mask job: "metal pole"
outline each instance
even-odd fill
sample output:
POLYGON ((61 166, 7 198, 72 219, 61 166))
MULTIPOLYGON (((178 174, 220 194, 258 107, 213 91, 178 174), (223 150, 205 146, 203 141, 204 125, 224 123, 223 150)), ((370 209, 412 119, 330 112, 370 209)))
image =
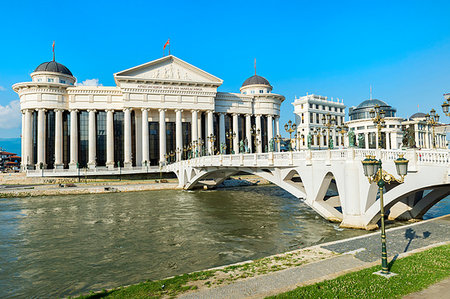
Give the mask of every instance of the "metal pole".
POLYGON ((379 174, 378 172, 379 180, 377 184, 378 184, 380 196, 380 202, 381 224, 381 232, 382 254, 382 269, 381 273, 384 274, 389 274, 387 259, 386 237, 384 217, 385 217, 384 211, 383 190, 385 183, 382 177, 382 164, 380 159, 379 166, 379 174))

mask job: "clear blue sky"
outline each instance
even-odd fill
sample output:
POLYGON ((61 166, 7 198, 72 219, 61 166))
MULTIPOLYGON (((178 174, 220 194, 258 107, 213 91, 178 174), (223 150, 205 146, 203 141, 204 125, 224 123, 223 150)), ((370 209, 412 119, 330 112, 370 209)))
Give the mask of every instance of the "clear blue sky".
POLYGON ((29 74, 42 62, 52 60, 51 43, 56 39, 56 60, 67 66, 80 82, 89 79, 98 79, 102 85, 114 85, 112 73, 161 57, 163 45, 170 36, 172 47, 172 54, 225 80, 219 91, 238 92, 243 81, 253 74, 253 59, 257 59, 258 74, 267 78, 274 87, 274 92, 284 95, 286 99, 282 106, 282 125, 289 119, 293 119, 292 99, 308 92, 330 97, 342 98, 348 107, 358 104, 369 97, 369 85, 374 85, 374 98, 382 99, 398 109, 398 115, 404 117, 416 112, 418 103, 422 112, 428 112, 432 107, 441 112, 442 94, 450 91, 450 1, 444 1, 237 1, 54 1, 22 1, 16 4, 1 4, 0 19, 1 31, 0 64, 0 137, 19 137, 20 115, 15 113, 14 101, 19 98, 11 89, 11 84, 30 80, 29 74), (12 121, 5 121, 12 115, 18 115, 12 121))

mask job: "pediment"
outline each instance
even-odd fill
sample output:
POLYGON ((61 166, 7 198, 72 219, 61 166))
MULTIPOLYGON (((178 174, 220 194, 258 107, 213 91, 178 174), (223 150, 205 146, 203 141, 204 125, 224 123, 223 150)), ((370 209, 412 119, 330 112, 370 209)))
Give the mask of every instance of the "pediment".
POLYGON ((213 84, 218 86, 222 84, 223 80, 208 73, 176 57, 172 55, 164 57, 126 70, 114 74, 114 77, 119 80, 123 79, 146 80, 167 82, 167 81, 190 82, 213 84))

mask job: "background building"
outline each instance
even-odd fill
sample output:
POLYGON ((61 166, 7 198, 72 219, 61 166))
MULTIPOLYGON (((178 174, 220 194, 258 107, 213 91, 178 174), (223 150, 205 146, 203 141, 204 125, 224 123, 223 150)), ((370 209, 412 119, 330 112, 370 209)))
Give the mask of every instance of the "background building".
POLYGON ((279 133, 280 106, 285 97, 272 93, 272 87, 266 79, 256 74, 245 81, 240 89, 241 93, 218 92, 217 88, 222 84, 222 80, 174 56, 170 55, 114 74, 116 86, 75 86, 76 79, 68 68, 55 61, 40 64, 31 75, 31 82, 16 83, 13 88, 20 96, 22 116, 22 168, 71 168, 126 167, 150 165, 158 165, 166 160, 170 154, 180 160, 186 157, 186 151, 202 151, 208 153, 217 153, 227 145, 226 152, 240 152, 240 140, 247 143, 250 151, 262 152, 266 150, 271 139, 279 133), (236 138, 226 139, 228 133, 236 138))
POLYGON ((308 148, 308 135, 311 135, 311 148, 317 149, 320 148, 327 148, 329 144, 329 140, 333 140, 333 146, 337 148, 344 140, 343 135, 339 133, 340 131, 337 127, 342 127, 345 121, 345 106, 342 100, 337 99, 335 100, 322 96, 311 94, 295 99, 293 103, 295 116, 295 122, 297 126, 296 135, 297 133, 296 144, 297 148, 302 149, 308 148), (329 131, 326 124, 331 123, 331 119, 335 120, 329 131))

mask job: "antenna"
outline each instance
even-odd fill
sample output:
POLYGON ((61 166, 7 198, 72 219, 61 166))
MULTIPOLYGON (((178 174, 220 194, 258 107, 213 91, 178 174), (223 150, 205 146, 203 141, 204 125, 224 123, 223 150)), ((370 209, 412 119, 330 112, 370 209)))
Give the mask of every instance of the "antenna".
POLYGON ((53 57, 53 61, 55 61, 55 41, 53 41, 52 47, 53 57))
POLYGON ((370 85, 370 100, 372 100, 372 85, 370 85))
POLYGON ((255 75, 256 77, 256 59, 255 57, 254 62, 255 75))

